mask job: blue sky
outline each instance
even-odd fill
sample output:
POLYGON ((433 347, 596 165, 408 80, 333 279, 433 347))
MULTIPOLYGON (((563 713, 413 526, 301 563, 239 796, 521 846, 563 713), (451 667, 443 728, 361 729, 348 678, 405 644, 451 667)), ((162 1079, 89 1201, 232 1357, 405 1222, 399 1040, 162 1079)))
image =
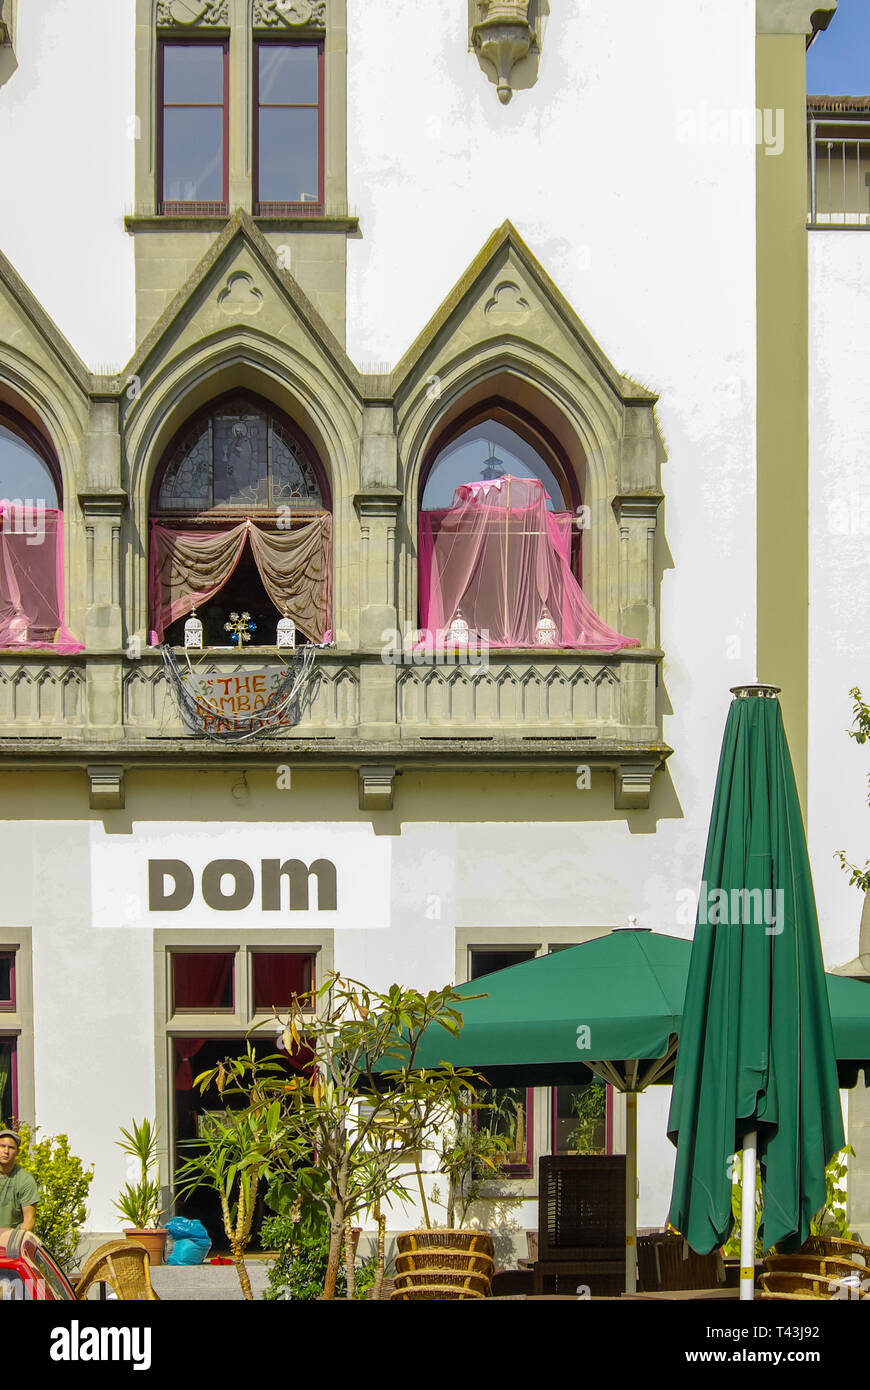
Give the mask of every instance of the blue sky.
POLYGON ((807 55, 807 92, 811 95, 831 94, 842 95, 870 95, 870 0, 839 0, 838 9, 827 31, 818 36, 807 55))

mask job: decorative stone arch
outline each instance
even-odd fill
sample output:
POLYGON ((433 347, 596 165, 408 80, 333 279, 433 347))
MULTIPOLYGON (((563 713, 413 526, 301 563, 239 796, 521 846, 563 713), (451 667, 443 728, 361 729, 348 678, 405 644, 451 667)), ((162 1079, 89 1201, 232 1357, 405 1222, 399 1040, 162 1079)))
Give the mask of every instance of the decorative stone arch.
POLYGON ((122 428, 126 445, 134 545, 130 550, 130 584, 133 632, 145 633, 148 613, 148 517, 152 486, 170 443, 189 420, 211 402, 237 390, 253 394, 291 420, 311 443, 329 486, 334 524, 333 608, 336 640, 348 643, 353 623, 347 584, 348 550, 355 528, 352 498, 356 478, 361 409, 350 392, 343 392, 307 358, 303 359, 272 340, 250 331, 198 345, 194 353, 176 359, 130 405, 122 428))
POLYGON ((591 523, 583 538, 583 584, 587 597, 604 620, 620 630, 619 530, 612 505, 620 493, 621 457, 627 407, 594 371, 586 378, 536 345, 513 342, 489 345, 437 372, 438 391, 433 391, 431 373, 410 384, 406 403, 399 405, 399 452, 405 498, 405 562, 399 584, 404 620, 416 623, 418 592, 416 562, 417 518, 426 474, 436 452, 447 442, 455 423, 489 401, 499 401, 507 413, 513 413, 522 436, 524 421, 535 421, 561 463, 578 504, 588 507, 591 523))
POLYGON ((62 372, 47 370, 43 364, 5 342, 0 349, 0 404, 6 404, 23 416, 47 441, 55 457, 64 498, 69 502, 75 499, 78 485, 83 475, 83 441, 88 429, 89 403, 85 392, 75 390, 76 382, 64 383, 62 372))

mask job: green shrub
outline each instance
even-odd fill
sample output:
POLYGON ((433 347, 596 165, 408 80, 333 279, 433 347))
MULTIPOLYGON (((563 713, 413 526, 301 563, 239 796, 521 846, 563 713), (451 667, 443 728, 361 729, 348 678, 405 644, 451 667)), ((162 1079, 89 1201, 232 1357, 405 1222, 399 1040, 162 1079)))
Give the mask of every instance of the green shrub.
MULTIPOLYGON (((270 1268, 269 1284, 263 1298, 268 1301, 316 1301, 322 1297, 329 1256, 328 1226, 324 1235, 303 1235, 296 1220, 291 1215, 280 1215, 264 1220, 260 1237, 263 1250, 277 1250, 277 1257, 270 1268)), ((375 1281, 376 1256, 372 1255, 357 1265, 355 1273, 355 1299, 366 1299, 375 1281)), ((343 1263, 339 1271, 336 1298, 345 1298, 347 1289, 343 1263)))
POLYGON ((86 1219, 88 1191, 94 1175, 93 1168, 85 1170, 82 1160, 71 1153, 68 1138, 64 1133, 55 1137, 38 1138, 38 1128, 21 1123, 18 1130, 21 1143, 17 1163, 34 1176, 40 1191, 40 1199, 37 1205, 35 1230, 49 1252, 66 1273, 75 1268, 78 1241, 86 1219))

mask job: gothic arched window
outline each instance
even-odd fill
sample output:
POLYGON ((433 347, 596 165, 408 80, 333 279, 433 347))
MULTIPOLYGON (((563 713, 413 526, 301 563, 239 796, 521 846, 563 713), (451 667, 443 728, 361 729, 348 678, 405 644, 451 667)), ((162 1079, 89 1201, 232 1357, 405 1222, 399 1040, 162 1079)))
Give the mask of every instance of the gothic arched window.
POLYGON ((10 649, 51 647, 71 653, 82 649, 66 629, 64 621, 64 538, 60 470, 53 450, 41 432, 16 410, 0 403, 0 647, 10 649))
POLYGON ((259 646, 275 646, 277 621, 291 617, 299 634, 310 642, 322 642, 331 628, 331 513, 327 481, 315 449, 299 428, 271 404, 239 391, 213 404, 186 424, 168 449, 152 492, 151 581, 151 622, 157 640, 182 645, 184 620, 194 609, 203 623, 206 646, 230 646, 235 639, 224 628, 232 613, 250 613, 252 643, 259 646))

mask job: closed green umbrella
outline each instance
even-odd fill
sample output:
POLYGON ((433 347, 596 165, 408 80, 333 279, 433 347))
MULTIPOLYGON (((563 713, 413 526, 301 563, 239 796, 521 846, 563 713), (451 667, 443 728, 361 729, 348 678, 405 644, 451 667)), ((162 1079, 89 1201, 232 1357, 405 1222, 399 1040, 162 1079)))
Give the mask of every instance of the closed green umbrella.
MULTIPOLYGON (((746 1216, 754 1210, 756 1142, 762 1177, 764 1245, 797 1249, 808 1236, 811 1218, 825 1202, 825 1165, 844 1143, 832 1025, 804 829, 775 688, 755 686, 738 693, 729 710, 714 798, 699 909, 688 975, 668 1133, 678 1148, 670 1220, 697 1252, 706 1253, 726 1242, 732 1225, 730 1157, 743 1148, 746 1216)), ((754 1220, 744 1232, 743 1296, 752 1296, 747 1267, 752 1264, 754 1220)))

